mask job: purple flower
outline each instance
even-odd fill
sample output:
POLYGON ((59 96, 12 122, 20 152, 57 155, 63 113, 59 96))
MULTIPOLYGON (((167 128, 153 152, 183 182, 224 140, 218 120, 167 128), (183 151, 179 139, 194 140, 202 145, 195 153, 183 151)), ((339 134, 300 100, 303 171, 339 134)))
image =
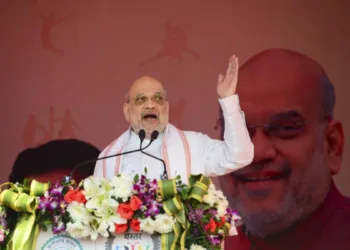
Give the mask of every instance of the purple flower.
POLYGON ((52 211, 56 210, 58 206, 58 202, 56 200, 52 200, 49 206, 49 209, 52 211))
POLYGON ((7 221, 5 217, 1 217, 0 220, 0 226, 5 229, 7 229, 7 221))
POLYGON ((66 230, 65 226, 63 222, 57 222, 59 223, 54 223, 53 228, 53 230, 52 230, 54 234, 57 234, 65 231, 66 230))
POLYGON ((215 217, 217 213, 218 212, 214 209, 210 209, 208 210, 208 214, 209 214, 213 217, 215 217))
POLYGON ((158 182, 155 178, 154 180, 150 182, 150 190, 155 191, 156 191, 156 190, 158 187, 158 182))
POLYGON ((191 210, 189 213, 189 220, 193 222, 197 222, 196 223, 198 222, 197 218, 199 219, 203 217, 203 209, 196 209, 196 210, 192 212, 191 210))
MULTIPOLYGON (((227 208, 226 211, 226 221, 231 221, 232 219, 232 217, 237 216, 238 216, 238 212, 236 210, 229 208, 227 208)), ((237 219, 234 221, 237 222, 237 219)))
POLYGON ((0 243, 6 242, 5 241, 5 237, 6 239, 5 234, 5 233, 3 229, 0 229, 0 243))
POLYGON ((137 184, 134 184, 133 186, 133 190, 137 192, 137 193, 141 191, 141 185, 137 184))
POLYGON ((141 210, 145 212, 144 213, 145 217, 154 216, 160 213, 160 211, 162 207, 162 203, 160 203, 156 201, 157 195, 158 181, 155 179, 151 181, 147 179, 145 175, 141 175, 140 180, 133 185, 133 190, 135 194, 136 195, 141 199, 143 203, 141 207, 141 210))
POLYGON ((210 238, 212 244, 215 245, 219 245, 221 242, 222 237, 220 236, 215 236, 211 235, 210 238))
POLYGON ((155 216, 159 214, 160 212, 160 208, 162 207, 162 203, 157 203, 159 202, 152 200, 154 201, 148 201, 146 205, 147 209, 144 214, 145 214, 146 217, 153 216, 155 216))
POLYGON ((37 209, 42 212, 40 213, 43 215, 50 215, 51 219, 52 229, 53 233, 58 233, 63 232, 66 230, 64 224, 62 220, 62 215, 64 215, 65 214, 67 205, 68 205, 64 199, 64 195, 62 194, 63 188, 64 187, 58 183, 60 182, 57 182, 54 186, 50 187, 45 193, 45 194, 38 199, 39 203, 37 209))

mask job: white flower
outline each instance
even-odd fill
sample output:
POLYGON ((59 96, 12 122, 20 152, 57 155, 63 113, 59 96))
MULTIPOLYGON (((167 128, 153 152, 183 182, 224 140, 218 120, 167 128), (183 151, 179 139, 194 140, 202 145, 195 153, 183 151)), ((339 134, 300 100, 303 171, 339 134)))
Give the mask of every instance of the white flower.
POLYGON ((190 250, 207 250, 201 246, 196 244, 192 244, 190 248, 190 250))
POLYGON ((97 228, 97 232, 101 234, 103 237, 108 238, 109 236, 108 230, 109 226, 109 224, 107 223, 101 223, 101 222, 100 220, 99 227, 97 228))
POLYGON ((67 229, 66 229, 70 236, 77 238, 85 238, 91 235, 91 230, 89 226, 85 224, 79 222, 75 223, 73 223, 69 222, 68 224, 67 222, 67 229))
POLYGON ((226 200, 226 198, 221 190, 215 190, 215 191, 217 198, 217 199, 222 200, 226 200))
POLYGON ((219 203, 218 202, 217 211, 216 217, 217 216, 219 218, 226 215, 226 211, 228 207, 228 203, 227 205, 223 202, 219 203))
POLYGON ((132 195, 133 187, 133 180, 128 176, 122 174, 118 176, 114 176, 111 180, 111 181, 113 188, 113 194, 116 198, 120 198, 124 201, 123 202, 127 201, 130 196, 132 195))
POLYGON ((114 233, 115 231, 115 224, 126 224, 127 222, 127 220, 121 217, 120 216, 119 214, 115 213, 104 216, 102 216, 99 222, 101 227, 101 230, 105 229, 103 228, 108 228, 109 230, 109 232, 114 233))
POLYGON ((88 223, 93 219, 91 214, 90 213, 82 203, 78 203, 74 201, 67 206, 67 211, 74 222, 81 222, 88 223))
POLYGON ((104 179, 92 176, 91 176, 83 180, 83 182, 84 194, 87 200, 93 198, 95 198, 102 195, 102 196, 109 192, 112 188, 109 182, 108 182, 104 179))
POLYGON ((203 202, 204 202, 208 204, 212 207, 213 207, 217 199, 215 190, 215 186, 212 184, 210 184, 208 189, 207 192, 208 192, 203 198, 203 202))
POLYGON ((226 198, 221 190, 216 190, 214 185, 212 184, 210 184, 208 189, 208 193, 203 197, 203 201, 213 207, 215 206, 217 209, 217 218, 219 218, 226 215, 226 211, 229 205, 227 198, 226 198))
POLYGON ((156 224, 156 222, 151 218, 149 217, 145 219, 141 219, 140 222, 140 229, 145 232, 151 234, 153 234, 155 230, 156 224))
POLYGON ((84 194, 87 200, 88 200, 85 206, 89 209, 93 209, 98 210, 106 204, 108 207, 112 207, 113 209, 117 209, 118 205, 119 205, 117 201, 112 198, 113 192, 112 187, 106 180, 99 178, 93 177, 93 176, 84 180, 84 190, 85 188, 84 194))
POLYGON ((98 221, 95 219, 91 222, 90 223, 90 237, 92 241, 94 241, 98 238, 99 230, 98 232, 99 225, 98 221))
POLYGON ((155 216, 156 227, 156 231, 162 234, 171 232, 173 231, 173 227, 175 223, 175 219, 173 217, 166 214, 159 214, 155 216))

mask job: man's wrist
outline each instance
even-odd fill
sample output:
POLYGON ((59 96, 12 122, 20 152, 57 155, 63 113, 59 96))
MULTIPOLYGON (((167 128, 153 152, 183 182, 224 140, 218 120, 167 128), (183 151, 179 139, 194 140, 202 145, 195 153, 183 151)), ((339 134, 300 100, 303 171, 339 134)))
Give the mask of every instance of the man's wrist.
POLYGON ((241 111, 239 103, 239 98, 237 94, 235 94, 227 97, 221 98, 219 98, 219 102, 221 107, 223 111, 224 116, 228 116, 241 111))

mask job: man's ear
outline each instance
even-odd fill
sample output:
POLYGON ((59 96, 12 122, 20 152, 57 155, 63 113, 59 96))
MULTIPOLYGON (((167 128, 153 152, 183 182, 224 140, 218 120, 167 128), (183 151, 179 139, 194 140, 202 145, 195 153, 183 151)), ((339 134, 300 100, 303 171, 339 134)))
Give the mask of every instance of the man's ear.
POLYGON ((340 171, 343 154, 344 144, 344 136, 343 127, 341 123, 342 122, 331 120, 328 125, 326 134, 327 146, 327 152, 329 165, 329 169, 332 175, 336 174, 340 171))
POLYGON ((167 112, 169 112, 169 108, 170 106, 168 100, 165 105, 166 105, 167 112))
POLYGON ((123 110, 124 116, 127 122, 131 121, 130 120, 130 116, 129 111, 130 107, 128 103, 124 103, 123 108, 123 110))

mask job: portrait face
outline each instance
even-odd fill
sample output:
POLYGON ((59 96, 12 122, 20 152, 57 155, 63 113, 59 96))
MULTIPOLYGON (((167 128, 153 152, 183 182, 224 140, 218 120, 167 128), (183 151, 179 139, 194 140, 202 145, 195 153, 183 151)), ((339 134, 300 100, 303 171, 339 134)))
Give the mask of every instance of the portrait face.
POLYGON ((148 138, 155 129, 159 132, 163 132, 168 124, 169 118, 169 104, 166 98, 166 94, 164 89, 160 82, 154 79, 150 78, 141 78, 139 81, 135 82, 129 91, 128 102, 124 104, 124 108, 123 109, 125 118, 129 123, 135 133, 137 133, 142 129, 146 130, 146 135, 148 138))
POLYGON ((268 65, 264 64, 252 71, 247 69, 239 73, 238 93, 242 110, 244 111, 247 127, 254 146, 254 158, 252 164, 224 177, 224 188, 232 203, 231 205, 238 210, 249 230, 260 236, 277 231, 290 225, 307 213, 314 210, 322 201, 328 192, 331 180, 331 175, 339 172, 342 143, 341 128, 338 123, 332 122, 321 111, 321 91, 316 91, 319 78, 308 77, 296 68, 283 65, 268 65))

